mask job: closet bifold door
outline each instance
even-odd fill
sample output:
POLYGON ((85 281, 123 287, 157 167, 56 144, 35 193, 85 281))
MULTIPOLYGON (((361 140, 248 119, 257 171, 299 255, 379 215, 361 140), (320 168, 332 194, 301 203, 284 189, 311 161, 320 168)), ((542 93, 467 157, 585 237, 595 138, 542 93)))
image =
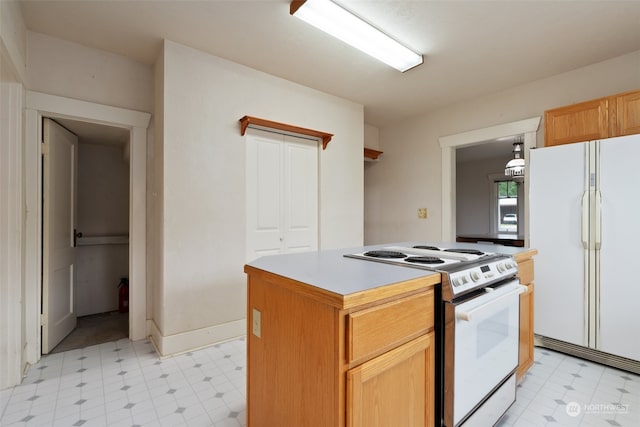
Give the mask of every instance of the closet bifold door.
POLYGON ((265 255, 315 250, 318 246, 318 141, 271 132, 249 129, 246 134, 246 213, 247 229, 246 246, 247 262, 265 255))

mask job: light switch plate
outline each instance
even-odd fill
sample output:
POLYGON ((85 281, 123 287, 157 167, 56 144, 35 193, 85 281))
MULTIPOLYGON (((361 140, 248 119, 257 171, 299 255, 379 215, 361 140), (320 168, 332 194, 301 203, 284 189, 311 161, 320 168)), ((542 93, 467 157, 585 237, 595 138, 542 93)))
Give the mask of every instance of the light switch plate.
POLYGON ((253 334, 259 338, 261 337, 261 312, 258 310, 254 308, 252 312, 252 330, 253 334))

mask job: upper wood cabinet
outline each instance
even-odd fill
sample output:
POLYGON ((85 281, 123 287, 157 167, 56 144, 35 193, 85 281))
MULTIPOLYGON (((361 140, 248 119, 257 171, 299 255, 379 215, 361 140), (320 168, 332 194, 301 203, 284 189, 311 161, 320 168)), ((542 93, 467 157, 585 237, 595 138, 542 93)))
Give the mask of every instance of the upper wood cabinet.
POLYGON ((545 111, 545 146, 549 146, 607 138, 640 133, 640 91, 634 91, 557 108, 545 111))
POLYGON ((617 124, 616 135, 614 136, 622 136, 640 133, 640 91, 630 92, 631 93, 622 94, 616 97, 616 112, 615 123, 617 124))

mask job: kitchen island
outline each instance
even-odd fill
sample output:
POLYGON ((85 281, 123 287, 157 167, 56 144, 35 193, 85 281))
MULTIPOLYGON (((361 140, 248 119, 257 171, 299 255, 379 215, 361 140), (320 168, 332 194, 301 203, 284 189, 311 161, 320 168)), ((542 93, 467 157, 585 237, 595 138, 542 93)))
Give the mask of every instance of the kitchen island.
MULTIPOLYGON (((361 248, 345 249, 262 257, 244 266, 248 276, 247 385, 247 425, 251 427, 280 425, 287 426, 358 426, 393 425, 434 426, 435 376, 434 295, 440 280, 439 273, 347 258, 342 255, 364 250, 361 248)), ((522 248, 499 248, 503 252, 528 261, 535 252, 522 248)), ((483 245, 456 243, 447 246, 479 248, 483 245)), ((496 251, 496 247, 482 247, 486 251, 496 251)), ((382 246, 372 246, 365 249, 376 249, 382 246)))

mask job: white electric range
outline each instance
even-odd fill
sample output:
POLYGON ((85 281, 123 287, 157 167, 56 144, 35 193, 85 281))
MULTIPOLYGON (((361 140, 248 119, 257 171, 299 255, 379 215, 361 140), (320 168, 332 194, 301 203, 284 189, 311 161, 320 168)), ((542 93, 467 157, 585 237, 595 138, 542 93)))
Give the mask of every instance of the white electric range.
POLYGON ((521 286, 517 277, 518 269, 517 263, 511 256, 474 249, 465 249, 417 244, 409 246, 388 246, 344 256, 358 260, 380 262, 410 268, 417 268, 441 273, 442 285, 436 288, 435 334, 436 338, 436 418, 438 425, 447 427, 480 426, 494 425, 515 401, 519 343, 519 296, 526 288, 521 286))

